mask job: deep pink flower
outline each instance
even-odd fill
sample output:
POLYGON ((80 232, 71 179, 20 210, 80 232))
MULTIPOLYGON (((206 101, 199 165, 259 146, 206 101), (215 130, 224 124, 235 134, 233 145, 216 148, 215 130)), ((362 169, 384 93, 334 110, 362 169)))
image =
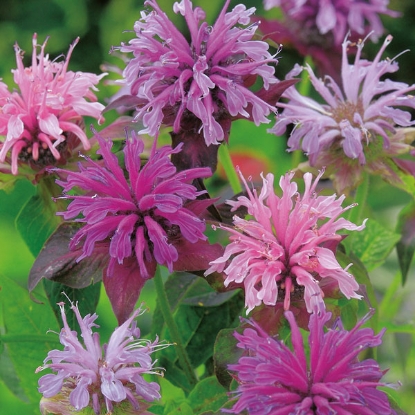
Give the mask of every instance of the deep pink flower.
POLYGON ((381 386, 390 386, 380 381, 385 372, 380 369, 378 363, 372 359, 358 360, 359 354, 367 349, 380 345, 384 330, 376 336, 371 328, 361 328, 370 315, 370 313, 350 331, 345 330, 340 319, 325 331, 324 327, 331 317, 331 313, 314 313, 310 316, 308 344, 311 352, 307 358, 302 336, 292 312, 286 310, 285 315, 291 327, 292 350, 283 341, 270 337, 261 327, 254 323, 252 328, 246 328, 242 334, 234 332, 238 342, 237 346, 246 351, 236 364, 227 367, 234 372, 239 383, 237 394, 239 399, 232 409, 226 412, 238 414, 245 410, 251 415, 329 414, 386 415, 397 414, 391 407, 386 394, 376 387, 381 386))
POLYGON ((296 67, 291 74, 298 74, 302 69, 308 72, 312 85, 326 103, 320 103, 311 98, 303 96, 293 87, 286 90, 283 96, 289 100, 284 103, 280 102, 276 105, 285 109, 277 118, 276 124, 271 131, 278 135, 284 134, 288 125, 295 124, 289 139, 288 144, 290 150, 302 149, 308 156, 310 164, 318 168, 328 166, 328 173, 333 174, 336 187, 340 193, 349 187, 355 187, 361 177, 364 169, 380 174, 391 175, 395 174, 381 159, 411 151, 412 138, 406 135, 404 130, 399 131, 398 127, 408 127, 415 124, 411 119, 411 114, 399 107, 415 108, 415 100, 408 92, 415 90, 415 85, 410 86, 404 83, 380 78, 387 73, 392 73, 398 71, 398 65, 394 59, 381 60, 381 56, 393 37, 388 36, 372 63, 360 58, 364 41, 357 43, 357 53, 353 64, 349 64, 347 52, 352 43, 346 39, 343 44, 342 77, 342 86, 338 85, 328 76, 323 80, 317 78, 311 67, 296 67))
POLYGON ((211 262, 211 267, 206 271, 205 276, 214 271, 226 273, 225 286, 232 282, 243 284, 245 289, 245 302, 248 312, 260 304, 275 305, 279 299, 283 298, 285 311, 289 309, 291 299, 304 298, 308 312, 312 312, 313 308, 324 309, 323 294, 318 282, 326 277, 337 281, 341 292, 348 298, 360 298, 356 291, 359 287, 353 276, 340 266, 332 250, 343 238, 335 232, 341 229, 360 230, 364 228, 365 224, 358 226, 338 216, 353 206, 342 207, 345 196, 316 196, 316 186, 323 172, 318 176, 312 183, 312 176, 309 172, 304 175, 305 188, 303 196, 298 193, 296 183, 291 181, 295 173, 289 173, 281 177, 279 184, 283 193, 279 198, 274 191, 274 175, 268 174, 263 180, 263 186, 259 196, 255 189, 251 190, 242 176, 249 197, 241 196, 235 201, 228 201, 233 210, 244 206, 253 219, 245 220, 235 215, 233 221, 235 228, 225 226, 221 227, 231 233, 231 242, 226 248, 223 256, 211 262))
POLYGON ((378 15, 382 14, 394 17, 400 16, 398 12, 392 11, 387 8, 389 0, 264 0, 264 6, 266 10, 276 7, 280 7, 286 20, 286 26, 289 28, 293 26, 301 28, 305 33, 316 32, 323 36, 331 35, 335 44, 340 45, 348 32, 362 36, 366 36, 369 32, 373 40, 376 40, 384 31, 383 25, 378 15))
POLYGON ((222 10, 213 27, 204 21, 206 13, 199 7, 193 8, 191 0, 184 0, 174 3, 173 10, 185 17, 190 34, 190 43, 174 25, 160 8, 155 0, 148 0, 144 3, 153 10, 141 13, 141 19, 135 23, 134 29, 136 37, 120 47, 120 51, 134 54, 124 71, 124 81, 129 89, 129 96, 122 97, 112 104, 112 107, 134 103, 137 109, 136 119, 141 119, 146 128, 140 132, 155 136, 162 122, 166 125, 172 125, 175 133, 181 131, 182 123, 190 117, 192 121, 192 128, 203 133, 206 144, 218 144, 227 137, 227 131, 222 124, 232 117, 240 116, 253 119, 256 124, 268 123, 267 115, 275 111, 274 102, 270 105, 248 88, 258 77, 262 78, 264 88, 268 89, 270 84, 277 83, 272 65, 278 61, 268 52, 268 43, 253 39, 258 24, 249 25, 251 16, 256 8, 246 9, 245 5, 239 4, 230 12, 226 13, 230 0, 226 1, 222 10))
POLYGON ((169 145, 157 149, 155 141, 147 161, 143 159, 144 142, 133 132, 127 138, 124 149, 126 173, 120 166, 116 155, 111 152, 112 142, 96 135, 100 148, 97 152, 103 158, 103 164, 87 157, 85 162, 79 165, 80 172, 55 169, 66 180, 56 180, 66 193, 76 187, 84 191, 86 195, 65 195, 64 198, 73 199, 66 211, 58 213, 66 220, 74 219, 85 224, 75 235, 70 242, 70 248, 74 250, 82 243, 82 254, 78 257, 79 261, 93 254, 95 249, 103 249, 109 251, 109 264, 104 273, 104 282, 116 313, 121 322, 125 316, 125 312, 129 314, 145 281, 154 276, 156 264, 166 265, 170 272, 174 270, 202 270, 207 268, 211 250, 217 255, 222 252, 218 245, 210 246, 204 233, 205 223, 199 216, 213 202, 209 199, 196 200, 204 191, 199 191, 191 184, 194 179, 208 177, 211 173, 210 168, 196 168, 177 172, 170 159, 171 155, 180 152, 181 146, 172 149, 169 145), (115 306, 123 295, 127 297, 128 306, 123 302, 115 306))
POLYGON ((99 119, 104 106, 97 102, 97 98, 92 91, 96 90, 95 86, 105 74, 97 75, 90 73, 68 71, 68 64, 74 48, 79 38, 70 46, 66 58, 62 62, 55 60, 51 61, 45 51, 47 40, 40 46, 40 51, 38 55, 37 35, 33 34, 33 44, 32 63, 30 67, 23 67, 23 53, 16 43, 15 47, 17 67, 13 72, 15 82, 19 91, 9 92, 5 84, 0 85, 0 135, 6 136, 5 141, 0 144, 0 163, 6 162, 4 167, 0 165, 2 172, 10 169, 14 175, 18 175, 18 167, 26 165, 37 172, 48 166, 64 163, 81 143, 85 151, 91 147, 83 127, 83 116, 88 116, 99 119))
POLYGON ((101 348, 99 333, 91 331, 93 327, 99 327, 94 323, 98 316, 89 314, 82 318, 77 305, 70 304, 81 329, 82 344, 78 338, 77 332, 72 330, 68 325, 63 303, 59 303, 64 326, 59 335, 61 344, 64 345, 64 350, 53 350, 48 353, 43 366, 38 368, 37 372, 47 368, 57 373, 44 375, 39 380, 39 392, 43 394, 44 398, 51 398, 60 393, 64 387, 65 394, 70 391, 69 402, 77 411, 88 406, 92 407, 96 414, 101 414, 105 408, 108 413, 112 413, 113 405, 128 400, 135 409, 145 409, 148 405, 144 401, 150 402, 160 398, 159 385, 155 382, 148 382, 143 378, 143 374, 160 374, 151 358, 151 353, 168 346, 168 344, 159 343, 157 338, 154 342, 148 340, 140 339, 140 330, 136 325, 135 318, 144 312, 140 308, 135 310, 129 319, 116 329, 111 336, 108 343, 101 348))

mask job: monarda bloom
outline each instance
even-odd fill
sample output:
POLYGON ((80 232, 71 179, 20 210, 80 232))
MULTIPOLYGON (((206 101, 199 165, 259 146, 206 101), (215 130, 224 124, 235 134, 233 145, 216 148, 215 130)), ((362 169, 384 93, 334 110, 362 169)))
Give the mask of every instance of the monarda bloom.
POLYGON ((71 304, 71 308, 75 315, 81 329, 82 343, 79 339, 77 332, 71 329, 68 324, 63 303, 59 303, 64 326, 61 331, 59 337, 64 350, 53 350, 48 353, 43 366, 38 368, 37 372, 46 369, 51 369, 54 373, 44 375, 39 380, 39 392, 43 394, 41 408, 45 414, 54 413, 72 414, 90 406, 97 415, 104 413, 123 414, 149 414, 146 410, 148 403, 160 398, 159 385, 155 382, 147 382, 142 375, 149 374, 161 375, 151 358, 151 354, 160 349, 168 346, 168 344, 159 343, 157 338, 154 342, 140 338, 140 330, 136 325, 135 318, 145 312, 138 308, 122 325, 115 329, 108 342, 101 349, 99 333, 91 331, 93 327, 99 327, 94 323, 98 316, 89 314, 82 318, 77 305, 71 304), (121 412, 116 408, 120 406, 121 412))
POLYGON ((278 115, 276 124, 271 131, 278 135, 284 134, 288 125, 295 124, 287 143, 290 150, 302 149, 309 158, 309 164, 317 169, 327 165, 327 173, 333 179, 337 191, 342 192, 357 185, 363 176, 364 170, 384 177, 393 183, 399 180, 390 161, 392 157, 411 151, 412 136, 405 133, 405 128, 414 124, 409 111, 404 111, 401 107, 415 108, 415 98, 407 94, 415 89, 415 85, 410 86, 404 83, 380 78, 387 73, 395 73, 398 69, 398 65, 394 59, 381 60, 381 56, 393 37, 388 36, 372 63, 361 58, 364 41, 357 44, 357 53, 353 64, 349 64, 347 53, 352 42, 344 40, 341 77, 341 86, 328 76, 323 80, 316 77, 311 67, 297 67, 291 72, 297 74, 303 70, 308 72, 312 85, 325 102, 321 103, 309 97, 302 96, 293 86, 284 93, 287 102, 276 104, 285 110, 278 115))
POLYGON ((248 312, 261 304, 276 306, 277 301, 283 301, 285 311, 290 308, 290 302, 304 299, 307 310, 310 314, 316 306, 318 310, 324 310, 323 293, 320 284, 321 280, 328 278, 337 282, 340 291, 348 298, 361 298, 356 292, 359 286, 353 276, 340 266, 333 252, 343 237, 335 233, 340 229, 359 230, 364 229, 364 222, 360 227, 338 216, 353 206, 342 207, 345 196, 317 196, 316 187, 323 172, 313 181, 310 172, 304 175, 305 190, 302 196, 297 191, 297 183, 291 182, 294 172, 281 177, 279 184, 283 195, 279 198, 274 191, 274 175, 268 174, 263 180, 263 186, 259 196, 255 189, 251 190, 242 176, 249 197, 241 196, 235 201, 228 201, 233 210, 244 206, 253 219, 247 220, 235 215, 233 219, 234 227, 221 226, 230 233, 231 242, 226 248, 223 256, 211 262, 211 267, 205 272, 205 276, 215 271, 226 273, 225 287, 232 283, 243 284, 245 292, 245 303, 248 312))
POLYGON ((36 33, 33 37, 33 48, 31 66, 25 67, 23 63, 23 54, 18 45, 15 46, 17 69, 12 71, 18 90, 10 93, 5 84, 0 83, 0 134, 6 137, 0 145, 0 171, 8 173, 11 165, 11 173, 17 175, 20 166, 24 175, 42 171, 47 167, 65 163, 81 144, 85 150, 89 150, 91 146, 84 131, 83 117, 88 116, 99 119, 104 106, 98 102, 94 93, 95 87, 105 74, 97 75, 90 73, 69 71, 68 66, 73 50, 79 39, 71 45, 64 60, 50 60, 45 51, 47 40, 39 47, 36 33))
POLYGON ((71 250, 82 249, 78 262, 92 255, 95 250, 109 253, 109 262, 103 273, 104 283, 115 312, 121 323, 129 315, 146 280, 153 277, 157 264, 165 265, 171 273, 173 270, 186 271, 205 270, 210 260, 223 251, 218 245, 209 245, 204 234, 205 222, 199 217, 212 202, 210 199, 196 200, 204 191, 199 192, 191 182, 196 179, 209 177, 211 173, 210 168, 196 168, 177 172, 170 159, 171 154, 180 152, 181 146, 172 149, 169 145, 156 149, 156 140, 146 161, 143 156, 144 142, 133 132, 125 141, 124 154, 126 173, 120 165, 116 155, 111 152, 112 142, 96 135, 100 147, 97 152, 102 158, 102 162, 87 158, 83 163, 79 163, 79 172, 54 169, 65 180, 56 180, 66 193, 75 188, 82 190, 84 195, 67 195, 63 197, 72 200, 66 211, 58 213, 66 220, 73 219, 84 224, 73 237, 70 243, 71 250))
POLYGON ((274 66, 277 61, 268 51, 268 43, 253 39, 258 24, 248 24, 255 8, 246 9, 242 4, 235 6, 232 11, 226 13, 230 0, 226 1, 222 10, 213 26, 209 26, 205 20, 205 12, 199 7, 193 8, 191 0, 184 0, 174 3, 173 10, 185 17, 190 35, 190 41, 178 30, 160 8, 155 0, 148 0, 144 3, 153 10, 149 12, 143 11, 140 20, 135 23, 134 30, 137 36, 119 48, 121 52, 131 52, 134 56, 129 62, 124 71, 124 81, 129 90, 129 96, 125 96, 112 103, 111 107, 134 103, 137 110, 136 118, 141 120, 146 128, 140 132, 155 136, 161 124, 173 126, 173 132, 178 133, 183 129, 203 133, 205 145, 218 144, 228 137, 231 117, 243 117, 252 119, 257 125, 270 122, 266 115, 276 111, 275 104, 276 99, 267 99, 272 105, 261 98, 265 95, 248 89, 258 77, 262 79, 264 89, 268 90, 270 85, 278 82, 274 75, 274 66))
POLYGON ((234 333, 238 341, 237 346, 247 352, 239 360, 237 364, 229 365, 229 369, 234 372, 239 385, 237 392, 238 401, 229 412, 239 414, 245 411, 251 415, 281 415, 298 414, 309 415, 320 414, 391 415, 396 413, 391 407, 386 394, 377 388, 381 386, 390 386, 380 381, 385 372, 380 369, 378 363, 372 359, 359 360, 359 354, 368 349, 380 345, 383 331, 376 336, 371 328, 361 328, 369 315, 361 321, 350 331, 345 330, 340 319, 324 330, 332 314, 327 312, 313 313, 310 317, 308 343, 310 349, 309 356, 306 351, 301 333, 292 312, 288 311, 284 313, 291 327, 291 349, 282 341, 269 336, 261 327, 254 323, 252 328, 246 328, 242 334, 234 333))

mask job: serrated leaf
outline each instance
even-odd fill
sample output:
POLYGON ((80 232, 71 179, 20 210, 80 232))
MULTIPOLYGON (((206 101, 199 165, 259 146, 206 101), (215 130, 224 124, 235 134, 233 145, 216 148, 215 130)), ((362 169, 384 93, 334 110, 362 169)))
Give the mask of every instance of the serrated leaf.
POLYGON ((415 203, 411 202, 410 204, 403 208, 398 217, 398 221, 396 231, 402 235, 397 245, 397 249, 398 259, 401 271, 402 279, 402 285, 405 284, 411 263, 415 252, 415 203))
POLYGON ((208 411, 217 412, 229 400, 226 389, 220 384, 215 376, 214 376, 201 380, 195 387, 189 395, 188 400, 195 414, 201 414, 208 411))
POLYGON ((385 228, 373 219, 369 219, 366 224, 366 227, 363 231, 354 233, 352 251, 360 260, 364 264, 369 272, 383 264, 391 251, 399 240, 400 239, 400 235, 385 228))
POLYGON ((60 338, 55 334, 59 331, 59 327, 51 309, 45 304, 36 303, 31 300, 27 291, 5 276, 1 276, 1 285, 0 298, 4 316, 5 333, 0 338, 5 344, 17 375, 21 381, 21 387, 30 402, 38 402, 40 397, 37 391, 37 381, 41 375, 35 374, 36 368, 42 364, 48 352, 57 347, 60 338), (47 334, 48 330, 52 333, 47 334))
POLYGON ((29 274, 28 285, 29 290, 32 291, 43 277, 63 284, 69 287, 80 289, 88 286, 92 283, 102 280, 102 270, 107 266, 108 260, 108 247, 105 243, 96 244, 94 251, 90 256, 77 263, 77 259, 81 254, 80 250, 70 251, 69 246, 70 240, 75 234, 81 225, 74 223, 63 223, 58 228, 50 237, 37 257, 29 274))

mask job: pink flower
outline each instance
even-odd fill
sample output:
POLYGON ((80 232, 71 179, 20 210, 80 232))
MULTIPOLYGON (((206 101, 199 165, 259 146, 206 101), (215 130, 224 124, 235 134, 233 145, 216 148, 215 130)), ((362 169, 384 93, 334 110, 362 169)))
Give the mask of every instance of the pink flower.
POLYGON ((283 341, 272 338, 254 322, 252 328, 246 328, 242 334, 234 332, 238 342, 237 346, 246 352, 236 364, 227 366, 230 370, 235 371, 239 386, 237 391, 238 401, 229 412, 239 414, 245 411, 251 415, 326 414, 342 414, 389 415, 397 413, 391 408, 386 394, 376 387, 388 385, 380 381, 385 372, 380 369, 378 363, 372 359, 358 360, 359 354, 367 349, 380 345, 384 330, 376 336, 371 328, 361 328, 368 318, 369 314, 350 331, 345 330, 340 319, 325 331, 324 327, 331 317, 331 313, 313 313, 310 317, 308 342, 311 354, 307 357, 302 336, 292 312, 286 310, 285 315, 291 327, 292 350, 283 341))
MULTIPOLYGON (((160 374, 154 367, 154 363, 151 359, 151 354, 159 349, 167 347, 169 344, 159 344, 157 339, 153 342, 148 340, 140 339, 140 331, 136 325, 135 318, 144 312, 140 308, 135 310, 129 319, 116 329, 111 336, 108 343, 101 348, 99 334, 92 331, 92 327, 99 327, 94 323, 98 316, 89 314, 82 318, 77 305, 70 304, 81 329, 82 343, 78 340, 78 334, 69 327, 64 309, 64 303, 60 303, 61 314, 64 325, 60 333, 60 343, 65 346, 63 351, 53 350, 48 353, 43 366, 38 368, 37 372, 48 368, 57 373, 44 375, 39 380, 39 392, 43 394, 44 398, 51 398, 58 394, 64 398, 60 404, 64 406, 69 394, 69 404, 78 411, 90 405, 96 414, 101 414, 103 410, 111 414, 114 405, 127 399, 135 410, 147 408, 147 403, 160 398, 159 385, 154 382, 148 382, 143 378, 143 374, 160 374)), ((49 404, 44 401, 43 406, 57 405, 52 399, 49 404)))
POLYGON ((70 248, 74 250, 82 243, 82 253, 76 261, 80 261, 93 254, 96 249, 109 251, 109 262, 104 274, 104 283, 118 318, 122 322, 130 313, 146 280, 153 277, 157 263, 164 265, 171 271, 176 270, 188 271, 203 270, 207 268, 211 250, 215 256, 222 252, 218 245, 210 246, 204 233, 205 227, 204 220, 199 217, 212 202, 210 199, 195 200, 206 191, 199 191, 191 184, 193 180, 210 176, 211 172, 209 168, 196 168, 177 172, 170 159, 171 155, 180 152, 181 146, 172 149, 169 145, 157 149, 155 141, 147 161, 142 158, 145 143, 132 131, 131 137, 127 137, 124 150, 126 172, 119 166, 117 156, 111 152, 112 142, 95 135, 101 148, 96 152, 103 158, 103 164, 86 157, 86 163, 79 164, 79 172, 55 169, 64 180, 56 180, 66 193, 76 187, 84 191, 86 195, 67 195, 63 197, 72 200, 66 211, 58 213, 66 220, 72 219, 85 224, 70 241, 70 248))
POLYGON ((367 169, 378 174, 384 169, 388 175, 393 173, 381 159, 412 150, 410 142, 403 132, 399 133, 397 127, 409 127, 415 123, 411 118, 411 114, 399 107, 415 108, 415 100, 408 92, 415 90, 415 85, 410 86, 404 83, 381 78, 384 74, 396 72, 399 66, 394 59, 381 60, 381 56, 393 37, 388 36, 372 63, 360 58, 364 42, 357 43, 357 53, 353 64, 348 63, 347 50, 352 45, 350 41, 345 40, 343 44, 342 77, 342 87, 327 76, 324 81, 316 77, 311 67, 297 67, 291 72, 297 74, 305 69, 308 73, 312 84, 325 102, 320 103, 311 98, 302 96, 293 86, 284 93, 289 102, 276 104, 285 110, 277 117, 276 125, 269 131, 281 136, 289 124, 295 125, 288 142, 289 150, 302 149, 309 157, 310 164, 318 168, 329 166, 328 173, 333 174, 336 188, 342 192, 349 187, 355 187, 362 175, 363 170, 367 169))
POLYGON ((306 32, 317 32, 323 36, 329 35, 333 38, 334 44, 340 45, 348 32, 356 33, 360 36, 364 36, 370 33, 373 40, 376 40, 379 36, 383 34, 384 28, 379 16, 381 13, 393 17, 398 17, 400 13, 392 11, 387 8, 389 0, 264 0, 264 6, 266 10, 276 7, 280 7, 285 17, 287 27, 297 26, 306 32))
POLYGON ((326 277, 337 281, 340 291, 348 298, 362 298, 355 292, 359 287, 353 276, 340 266, 334 254, 334 248, 344 238, 336 233, 339 229, 362 230, 366 225, 357 226, 343 218, 338 217, 352 206, 342 207, 345 196, 316 196, 316 185, 323 173, 322 171, 313 183, 311 173, 304 174, 305 189, 302 197, 297 191, 297 185, 292 180, 294 173, 289 173, 281 177, 279 184, 283 193, 279 198, 274 191, 274 176, 270 173, 263 180, 263 186, 259 196, 255 189, 251 190, 242 176, 249 197, 241 196, 235 201, 228 201, 233 210, 244 206, 253 219, 246 220, 234 215, 233 221, 235 228, 225 226, 221 227, 231 233, 231 242, 226 248, 223 256, 211 262, 211 267, 205 272, 205 276, 215 271, 226 273, 225 287, 232 282, 243 284, 245 291, 245 304, 249 312, 255 307, 263 303, 267 305, 276 305, 277 301, 283 298, 285 311, 290 308, 290 301, 304 298, 308 313, 316 307, 320 310, 324 309, 323 295, 319 282, 326 277))
POLYGON ((202 131, 207 145, 218 144, 226 138, 226 121, 233 117, 241 117, 252 118, 256 125, 270 122, 266 117, 277 109, 248 88, 257 77, 261 77, 265 90, 272 84, 277 83, 272 65, 278 61, 268 52, 268 43, 253 39, 258 24, 249 25, 251 16, 256 8, 246 9, 245 5, 239 4, 230 12, 226 13, 230 0, 226 1, 222 10, 214 25, 210 27, 205 20, 205 12, 199 7, 193 8, 191 0, 184 0, 174 3, 173 10, 185 18, 190 34, 190 43, 174 25, 160 8, 155 0, 148 0, 144 3, 153 9, 150 13, 142 11, 140 20, 136 22, 134 28, 137 37, 120 47, 121 52, 131 52, 135 55, 129 62, 124 71, 124 81, 130 90, 130 94, 115 101, 110 107, 122 106, 134 103, 137 109, 136 119, 141 119, 146 128, 140 132, 155 136, 162 122, 167 125, 172 125, 175 133, 179 132, 190 117, 193 130, 202 131))
POLYGON ((63 164, 81 142, 83 147, 86 151, 91 147, 83 128, 83 116, 88 116, 99 119, 104 106, 96 101, 96 95, 91 91, 96 90, 95 86, 105 74, 97 75, 90 73, 68 71, 68 65, 73 50, 79 39, 72 44, 64 61, 60 62, 56 60, 51 61, 45 51, 47 40, 41 45, 38 55, 37 35, 33 34, 33 41, 32 66, 25 68, 23 64, 23 54, 18 45, 15 46, 17 69, 13 70, 15 82, 20 91, 9 92, 6 85, 0 84, 0 135, 6 135, 5 141, 0 144, 0 161, 10 165, 12 174, 18 175, 18 166, 27 164, 32 170, 39 171, 48 166, 59 163, 63 164))

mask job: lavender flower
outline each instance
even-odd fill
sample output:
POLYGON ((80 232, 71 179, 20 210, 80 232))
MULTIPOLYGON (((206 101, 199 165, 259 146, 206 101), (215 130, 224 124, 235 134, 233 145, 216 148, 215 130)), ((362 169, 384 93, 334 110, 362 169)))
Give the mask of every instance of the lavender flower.
POLYGON ((415 108, 415 99, 407 93, 415 89, 415 85, 410 86, 406 84, 388 79, 381 81, 381 77, 387 73, 392 73, 398 71, 398 65, 394 59, 381 60, 381 56, 392 39, 389 35, 372 63, 361 58, 364 41, 357 43, 357 53, 353 64, 348 63, 347 51, 351 45, 351 41, 345 40, 342 46, 343 53, 342 64, 342 88, 329 77, 324 80, 317 79, 311 67, 296 67, 290 76, 304 69, 308 72, 312 85, 324 100, 326 104, 320 104, 311 98, 302 96, 293 86, 284 93, 289 102, 276 104, 285 110, 278 116, 276 124, 270 131, 278 135, 283 134, 290 123, 296 125, 290 136, 288 144, 290 150, 302 149, 309 157, 310 165, 319 168, 328 165, 328 173, 333 174, 335 185, 340 193, 349 187, 355 187, 362 176, 363 169, 367 169, 377 174, 393 175, 393 172, 382 159, 412 150, 408 142, 413 140, 396 127, 408 127, 414 124, 410 113, 397 107, 405 107, 415 108))
POLYGON ((336 195, 328 196, 319 196, 315 194, 317 184, 324 171, 322 171, 313 183, 311 173, 304 174, 305 190, 301 197, 297 192, 297 185, 291 181, 295 173, 289 173, 281 178, 279 184, 283 193, 279 198, 274 192, 274 175, 268 174, 263 180, 263 186, 259 196, 254 188, 252 192, 241 174, 249 197, 241 196, 235 201, 228 201, 233 210, 244 206, 253 219, 246 220, 234 215, 233 221, 235 228, 221 226, 231 234, 231 242, 226 248, 223 256, 211 262, 211 267, 205 272, 205 276, 215 271, 226 273, 225 286, 233 282, 243 284, 245 289, 245 302, 248 312, 260 304, 273 305, 282 297, 284 302, 284 309, 288 310, 292 299, 296 301, 304 299, 309 313, 316 307, 320 310, 324 310, 323 294, 319 282, 326 278, 333 279, 337 282, 341 292, 348 298, 361 298, 356 292, 359 286, 354 277, 341 267, 334 255, 334 249, 343 237, 335 233, 340 229, 355 230, 362 230, 366 224, 358 226, 339 216, 354 205, 342 208, 343 196, 336 199, 336 195))
MULTIPOLYGON (((148 340, 140 339, 140 331, 136 325, 135 318, 144 312, 140 308, 134 311, 130 318, 117 328, 111 336, 109 342, 101 350, 99 334, 92 331, 92 327, 99 327, 94 323, 98 316, 89 314, 82 318, 77 305, 70 304, 80 326, 83 343, 79 341, 77 333, 69 327, 64 309, 64 303, 59 303, 64 326, 59 335, 61 344, 64 345, 64 351, 53 350, 48 353, 43 366, 38 368, 37 372, 48 368, 57 373, 44 375, 39 380, 39 392, 43 394, 44 398, 52 398, 63 390, 64 396, 69 393, 69 403, 77 411, 89 406, 93 408, 95 414, 101 414, 104 407, 108 413, 112 413, 114 406, 127 399, 138 414, 148 406, 144 401, 150 402, 160 398, 159 385, 154 382, 148 382, 142 378, 144 374, 160 374, 154 367, 154 363, 151 359, 151 354, 157 350, 168 346, 168 344, 160 344, 157 339, 153 342, 148 340)), ((50 404, 54 407, 58 404, 52 400, 50 404)), ((46 409, 49 405, 44 401, 43 405, 46 409)))
POLYGON ((79 172, 55 169, 65 180, 56 180, 66 193, 76 187, 85 191, 86 195, 65 195, 64 198, 73 199, 66 211, 58 213, 66 220, 83 216, 75 221, 86 223, 74 236, 69 245, 74 251, 83 240, 82 253, 78 258, 78 262, 94 253, 97 248, 109 253, 109 262, 104 274, 104 283, 120 323, 130 314, 145 281, 154 276, 156 264, 166 265, 170 272, 177 270, 188 271, 203 270, 207 268, 209 260, 223 252, 219 245, 209 245, 204 234, 205 222, 199 217, 212 202, 210 199, 195 200, 206 191, 199 191, 191 184, 194 179, 208 177, 211 173, 210 168, 196 168, 178 172, 170 159, 171 155, 180 152, 180 145, 173 149, 168 145, 157 149, 155 141, 147 161, 142 167, 144 143, 133 131, 127 139, 124 150, 126 175, 118 163, 116 155, 111 152, 112 143, 96 135, 100 148, 97 152, 103 159, 103 164, 86 157, 86 163, 79 163, 79 172), (129 305, 119 299, 124 295, 129 305))
POLYGON ((17 69, 13 70, 14 80, 20 90, 10 93, 5 84, 0 83, 0 135, 6 135, 5 141, 0 144, 0 162, 5 164, 0 164, 0 170, 7 173, 10 168, 13 175, 17 175, 19 166, 27 165, 36 172, 43 170, 47 166, 65 163, 81 143, 85 150, 89 150, 91 146, 83 128, 83 116, 88 116, 99 119, 104 106, 97 102, 97 98, 92 91, 96 90, 95 86, 105 74, 97 75, 90 73, 68 71, 68 64, 74 48, 79 38, 71 45, 64 61, 60 62, 56 60, 51 61, 45 51, 47 40, 42 44, 38 55, 37 35, 34 33, 33 40, 32 66, 25 68, 23 64, 23 53, 16 43, 15 48, 17 69))
POLYGON ((268 43, 260 41, 252 40, 258 24, 248 25, 255 8, 246 9, 245 5, 239 4, 230 12, 226 13, 230 0, 226 1, 222 10, 214 25, 210 26, 204 21, 205 13, 199 6, 194 9, 190 0, 184 0, 174 3, 173 10, 184 17, 190 32, 190 44, 160 8, 155 0, 148 0, 144 3, 153 9, 150 13, 142 12, 140 20, 136 22, 134 28, 137 37, 120 47, 121 52, 132 52, 135 56, 129 62, 124 71, 125 82, 130 91, 127 97, 122 97, 112 104, 113 108, 134 102, 137 108, 136 119, 142 119, 145 129, 139 132, 155 136, 162 122, 172 126, 175 133, 179 132, 189 117, 192 128, 202 130, 206 144, 218 144, 225 139, 224 125, 232 117, 240 116, 253 119, 256 125, 269 122, 266 116, 277 109, 273 105, 267 103, 258 95, 247 88, 258 76, 262 79, 265 90, 278 81, 274 76, 274 67, 269 64, 278 62, 268 51, 268 43))
POLYGON ((373 40, 376 40, 384 31, 383 25, 378 15, 382 14, 394 17, 399 16, 399 13, 392 11, 387 8, 389 0, 264 0, 264 8, 267 10, 273 7, 280 7, 287 21, 286 23, 287 27, 297 26, 302 28, 306 33, 315 32, 322 36, 332 35, 335 45, 340 45, 348 32, 356 33, 362 37, 370 33, 373 40))
POLYGON ((250 415, 285 414, 344 414, 387 415, 396 414, 392 408, 385 393, 377 389, 378 386, 389 386, 380 381, 385 372, 380 370, 378 363, 374 359, 358 360, 358 356, 362 351, 380 345, 384 330, 376 336, 371 328, 361 328, 371 314, 369 314, 350 331, 345 330, 340 319, 325 332, 324 327, 331 317, 331 313, 313 313, 310 318, 308 343, 310 347, 309 363, 301 333, 292 312, 286 311, 285 315, 291 327, 292 350, 281 341, 270 337, 257 323, 252 323, 253 327, 245 329, 243 334, 235 333, 239 347, 247 352, 236 364, 227 366, 234 371, 240 384, 237 391, 238 401, 229 412, 239 414, 246 410, 250 415))

